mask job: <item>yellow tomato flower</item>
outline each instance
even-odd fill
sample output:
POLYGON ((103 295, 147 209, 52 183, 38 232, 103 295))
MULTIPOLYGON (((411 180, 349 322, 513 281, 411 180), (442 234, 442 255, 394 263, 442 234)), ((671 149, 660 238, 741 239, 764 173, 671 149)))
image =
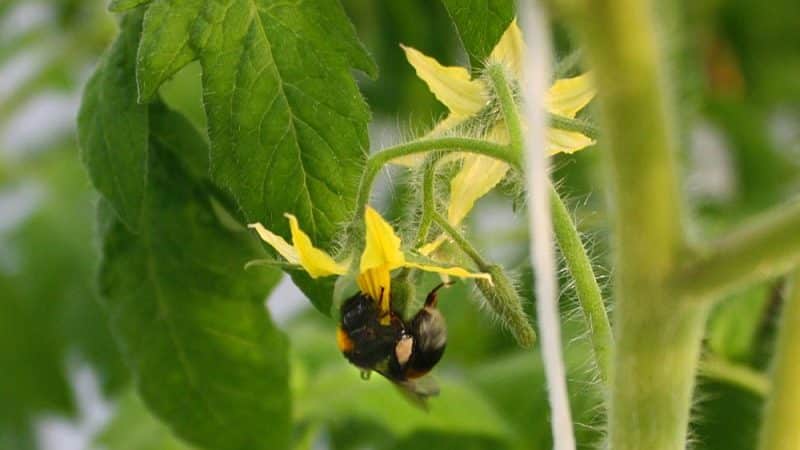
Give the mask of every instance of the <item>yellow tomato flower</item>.
MULTIPOLYGON (((465 67, 446 67, 415 49, 402 46, 409 62, 437 99, 449 109, 449 115, 432 129, 431 135, 441 134, 480 112, 487 104, 489 97, 489 87, 483 79, 471 77, 465 67)), ((455 226, 460 223, 478 200, 496 186, 505 176, 509 169, 508 164, 483 155, 462 154, 462 168, 451 181, 451 199, 448 210, 448 222, 455 226)), ((545 101, 545 108, 552 114, 572 118, 591 101, 596 93, 590 75, 586 73, 575 77, 557 80, 548 91, 545 101)), ((521 31, 514 20, 510 25, 492 51, 488 59, 488 64, 499 64, 505 66, 510 74, 519 79, 521 75, 522 59, 525 52, 521 31)), ((594 144, 594 140, 578 132, 549 128, 548 133, 548 154, 572 153, 594 144)), ((509 137, 503 123, 499 123, 490 130, 487 139, 502 144, 508 143, 509 137)), ((395 159, 394 163, 413 167, 425 160, 423 155, 395 159)), ((420 249, 421 254, 431 254, 446 238, 441 236, 420 249)))
MULTIPOLYGON (((391 271, 403 267, 409 267, 464 278, 480 278, 491 282, 491 275, 484 273, 472 273, 463 268, 424 264, 408 261, 401 248, 401 241, 390 224, 383 219, 378 212, 368 206, 365 212, 366 239, 364 251, 361 256, 357 283, 361 291, 367 294, 379 304, 381 311, 389 312, 391 293, 391 271)), ((348 262, 338 262, 326 252, 313 246, 310 238, 299 226, 296 216, 285 214, 289 221, 292 240, 291 245, 280 236, 268 230, 258 222, 247 226, 256 230, 261 239, 268 243, 289 263, 298 265, 313 278, 346 274, 348 270, 348 262)))

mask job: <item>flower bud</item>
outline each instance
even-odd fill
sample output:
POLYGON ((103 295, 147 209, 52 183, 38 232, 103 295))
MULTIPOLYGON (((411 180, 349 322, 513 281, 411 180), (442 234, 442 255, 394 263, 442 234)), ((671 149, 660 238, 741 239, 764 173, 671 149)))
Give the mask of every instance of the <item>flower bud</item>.
POLYGON ((512 282, 500 266, 493 265, 488 268, 488 272, 492 277, 493 285, 482 279, 476 280, 476 284, 493 311, 500 320, 511 332, 520 346, 524 348, 532 347, 536 339, 536 334, 523 308, 522 301, 512 282))

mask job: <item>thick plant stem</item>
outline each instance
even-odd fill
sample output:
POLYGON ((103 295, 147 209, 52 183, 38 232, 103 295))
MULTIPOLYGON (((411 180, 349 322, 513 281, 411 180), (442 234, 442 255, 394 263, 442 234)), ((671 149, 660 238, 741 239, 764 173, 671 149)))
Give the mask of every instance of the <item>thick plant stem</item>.
POLYGON ((677 136, 667 84, 663 43, 651 0, 588 0, 579 3, 576 18, 596 81, 608 162, 614 230, 615 304, 615 348, 610 390, 609 432, 610 448, 617 450, 685 450, 692 395, 702 334, 708 307, 702 304, 677 304, 669 293, 669 279, 684 249, 678 181, 675 171, 677 136))
POLYGON ((606 386, 609 382, 612 359, 613 335, 597 279, 578 232, 566 207, 555 188, 551 186, 551 205, 553 225, 556 239, 568 269, 575 282, 576 291, 589 332, 596 363, 601 379, 606 386))
POLYGON ((791 287, 783 309, 777 347, 771 371, 772 391, 766 405, 758 450, 795 450, 800 448, 800 382, 800 324, 800 269, 794 273, 791 287))
POLYGON ((693 299, 716 299, 738 287, 785 273, 800 263, 800 198, 790 203, 756 217, 710 245, 693 260, 684 265, 676 276, 675 283, 675 292, 677 296, 693 299))

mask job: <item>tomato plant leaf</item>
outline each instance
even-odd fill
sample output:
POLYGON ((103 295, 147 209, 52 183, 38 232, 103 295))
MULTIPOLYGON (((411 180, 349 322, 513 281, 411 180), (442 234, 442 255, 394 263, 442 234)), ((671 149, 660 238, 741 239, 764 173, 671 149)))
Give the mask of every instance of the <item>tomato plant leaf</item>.
POLYGON ((280 277, 277 271, 244 271, 245 261, 265 256, 255 239, 246 232, 233 232, 219 223, 210 206, 208 192, 162 144, 164 139, 151 139, 147 194, 139 233, 135 235, 118 223, 108 226, 104 241, 104 257, 100 276, 101 292, 111 320, 111 328, 132 371, 142 398, 154 413, 168 424, 177 435, 198 446, 215 450, 288 448, 290 401, 288 394, 288 362, 286 338, 272 323, 264 306, 264 298, 280 277))
POLYGON ((109 11, 114 12, 123 12, 137 7, 143 4, 150 2, 152 0, 112 0, 108 7, 109 11))
POLYGON ((116 407, 114 417, 95 438, 95 444, 99 447, 109 450, 124 450, 128 449, 145 450, 193 450, 190 446, 177 439, 172 433, 167 426, 157 420, 147 409, 139 397, 134 392, 130 391, 121 397, 116 407))
POLYGON ((328 248, 343 222, 349 218, 368 146, 367 137, 368 108, 358 90, 350 69, 356 68, 374 75, 375 65, 355 37, 354 30, 337 0, 275 2, 264 0, 181 0, 157 0, 148 7, 139 54, 138 77, 142 100, 149 99, 163 82, 191 60, 199 58, 203 71, 204 102, 208 119, 211 144, 211 173, 215 182, 229 191, 242 209, 248 221, 261 221, 267 228, 288 235, 288 226, 283 214, 289 212, 295 214, 316 244, 328 248))
POLYGON ((81 147, 81 156, 94 186, 106 199, 122 221, 133 231, 138 230, 139 219, 145 194, 148 142, 148 128, 147 107, 136 103, 137 87, 135 77, 135 61, 142 21, 142 12, 134 12, 124 17, 121 24, 121 32, 98 66, 85 89, 78 118, 78 134, 81 147))
POLYGON ((457 28, 462 42, 473 66, 480 67, 513 19, 515 14, 513 0, 441 0, 457 28))

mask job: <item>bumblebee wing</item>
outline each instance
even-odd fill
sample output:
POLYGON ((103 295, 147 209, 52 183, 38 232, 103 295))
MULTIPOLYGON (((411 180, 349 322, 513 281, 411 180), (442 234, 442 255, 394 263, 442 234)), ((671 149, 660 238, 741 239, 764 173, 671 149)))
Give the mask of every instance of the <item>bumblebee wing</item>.
POLYGON ((426 411, 429 411, 428 398, 439 395, 440 391, 438 383, 432 376, 428 375, 421 378, 410 380, 395 382, 393 383, 401 394, 412 404, 426 411))

